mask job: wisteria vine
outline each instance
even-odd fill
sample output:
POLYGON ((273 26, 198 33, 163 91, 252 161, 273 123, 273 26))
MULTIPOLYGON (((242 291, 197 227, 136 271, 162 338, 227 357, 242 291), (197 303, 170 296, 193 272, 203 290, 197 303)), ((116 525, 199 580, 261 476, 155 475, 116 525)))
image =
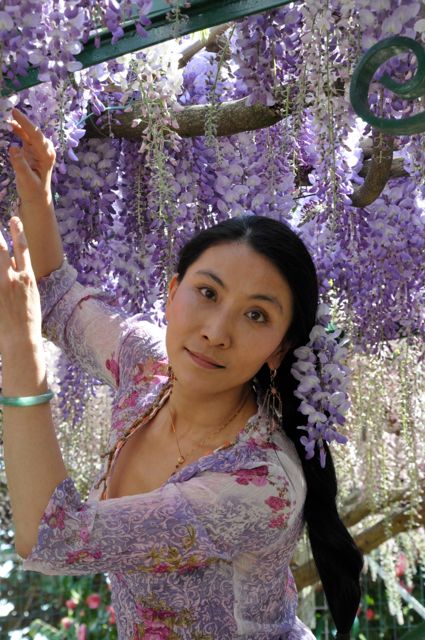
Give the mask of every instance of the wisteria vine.
MULTIPOLYGON (((400 339, 420 351, 424 333, 424 256, 425 148, 423 135, 396 139, 396 158, 403 163, 404 174, 392 176, 380 197, 365 209, 352 206, 351 193, 362 183, 365 148, 372 137, 371 129, 357 118, 348 102, 348 86, 353 68, 363 52, 382 38, 399 33, 425 43, 425 21, 418 0, 312 0, 297 2, 234 22, 223 36, 228 40, 214 51, 202 49, 180 68, 179 57, 192 41, 190 35, 85 69, 77 58, 90 38, 98 48, 103 29, 109 30, 115 43, 124 35, 123 23, 133 17, 139 36, 146 36, 152 0, 123 1, 65 0, 0 0, 0 88, 15 82, 33 66, 38 67, 40 85, 0 98, 0 220, 5 228, 16 199, 6 152, 13 138, 5 122, 12 106, 17 105, 53 140, 58 153, 53 182, 56 210, 65 250, 82 283, 98 287, 127 312, 162 322, 161 301, 179 249, 191 233, 221 219, 246 213, 269 216, 290 222, 312 252, 318 273, 324 322, 334 320, 349 333, 351 353, 378 359, 400 339), (214 130, 219 104, 243 99, 250 105, 263 104, 282 119, 271 127, 215 138, 214 130), (183 138, 178 133, 178 114, 189 105, 206 105, 206 135, 183 138), (123 113, 131 113, 134 126, 143 124, 138 141, 116 137, 110 132, 94 137, 93 131, 111 127, 123 113)), ((342 440, 347 397, 332 393, 344 369, 347 350, 337 344, 338 330, 327 335, 324 325, 299 352, 293 375, 304 374, 299 390, 300 408, 313 428, 303 440, 308 456, 317 444, 321 450, 324 423, 330 440, 342 440), (322 379, 311 370, 317 364, 318 350, 333 344, 332 362, 321 362, 322 379), (311 388, 307 389, 305 373, 311 371, 311 388)), ((408 115, 424 106, 397 99, 376 82, 372 85, 371 107, 389 117, 408 115)), ((61 397, 77 387, 82 407, 91 383, 68 363, 62 363, 61 397)), ((384 69, 402 82, 414 71, 414 61, 407 56, 388 61, 384 69)), ((180 22, 189 3, 169 1, 171 21, 180 22)), ((63 401, 64 419, 70 410, 63 401)))

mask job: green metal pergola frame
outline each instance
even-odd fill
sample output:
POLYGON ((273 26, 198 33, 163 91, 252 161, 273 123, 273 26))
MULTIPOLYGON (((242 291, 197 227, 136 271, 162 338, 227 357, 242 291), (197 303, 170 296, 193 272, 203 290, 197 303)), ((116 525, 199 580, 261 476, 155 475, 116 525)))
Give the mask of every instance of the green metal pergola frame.
MULTIPOLYGON (((91 37, 84 46, 83 51, 74 57, 86 68, 178 37, 218 25, 277 8, 295 0, 191 0, 191 7, 183 10, 184 18, 177 23, 168 21, 166 17, 170 10, 170 5, 163 0, 153 0, 153 5, 149 17, 152 24, 145 28, 149 36, 143 37, 138 34, 135 27, 135 20, 130 20, 123 25, 124 35, 116 43, 112 44, 112 34, 105 29, 99 32, 100 46, 95 48, 95 36, 91 37)), ((38 77, 38 68, 30 67, 28 75, 19 77, 20 87, 15 86, 9 81, 5 82, 5 89, 2 94, 6 96, 41 83, 38 77)))
MULTIPOLYGON (((172 23, 166 18, 170 11, 170 5, 163 0, 153 0, 152 10, 149 14, 150 24, 146 29, 148 36, 142 37, 136 31, 136 19, 129 20, 123 25, 124 35, 116 43, 112 44, 112 34, 105 28, 95 35, 100 39, 100 46, 96 48, 94 34, 75 58, 86 68, 181 36, 277 8, 298 0, 191 0, 191 7, 184 10, 184 18, 172 23)), ((425 94, 425 51, 419 43, 409 38, 396 36, 380 41, 364 55, 353 74, 350 89, 351 104, 358 115, 376 129, 390 135, 409 135, 425 131, 425 112, 407 118, 395 119, 380 118, 371 112, 368 102, 368 92, 375 73, 381 64, 393 56, 410 50, 416 56, 418 68, 414 78, 404 84, 398 84, 385 75, 381 81, 383 85, 405 99, 412 100, 425 94)), ((19 86, 14 85, 7 80, 1 92, 4 97, 40 83, 37 67, 30 67, 27 75, 18 77, 19 86)))

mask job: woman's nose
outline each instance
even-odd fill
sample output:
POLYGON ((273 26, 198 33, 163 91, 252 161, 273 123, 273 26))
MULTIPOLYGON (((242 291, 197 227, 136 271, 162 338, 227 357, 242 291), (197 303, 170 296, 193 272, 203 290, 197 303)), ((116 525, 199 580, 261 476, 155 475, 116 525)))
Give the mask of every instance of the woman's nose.
POLYGON ((224 348, 228 348, 231 343, 231 334, 230 319, 224 314, 210 316, 204 326, 202 333, 203 338, 208 341, 210 345, 224 348))

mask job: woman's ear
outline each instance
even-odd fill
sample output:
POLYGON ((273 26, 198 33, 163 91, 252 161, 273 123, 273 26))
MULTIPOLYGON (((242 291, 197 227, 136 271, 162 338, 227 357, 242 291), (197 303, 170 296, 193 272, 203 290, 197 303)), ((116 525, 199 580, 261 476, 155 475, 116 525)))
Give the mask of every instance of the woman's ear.
POLYGON ((281 364, 285 356, 291 347, 291 344, 285 341, 285 338, 281 344, 269 358, 267 361, 269 368, 273 369, 277 369, 281 364))
POLYGON ((172 301, 174 297, 178 287, 179 283, 178 279, 178 275, 176 272, 172 277, 169 283, 168 288, 168 293, 165 312, 165 316, 168 321, 169 317, 169 312, 170 304, 172 301))

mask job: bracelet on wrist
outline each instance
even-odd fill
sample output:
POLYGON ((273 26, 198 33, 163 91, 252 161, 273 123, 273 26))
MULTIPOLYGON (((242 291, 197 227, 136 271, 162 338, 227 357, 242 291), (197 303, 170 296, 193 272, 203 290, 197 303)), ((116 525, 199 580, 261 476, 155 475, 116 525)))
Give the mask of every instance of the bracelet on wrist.
POLYGON ((34 396, 14 397, 10 397, 4 396, 0 394, 0 404, 11 406, 23 407, 28 406, 32 406, 48 402, 54 397, 54 393, 50 389, 45 393, 34 396))

